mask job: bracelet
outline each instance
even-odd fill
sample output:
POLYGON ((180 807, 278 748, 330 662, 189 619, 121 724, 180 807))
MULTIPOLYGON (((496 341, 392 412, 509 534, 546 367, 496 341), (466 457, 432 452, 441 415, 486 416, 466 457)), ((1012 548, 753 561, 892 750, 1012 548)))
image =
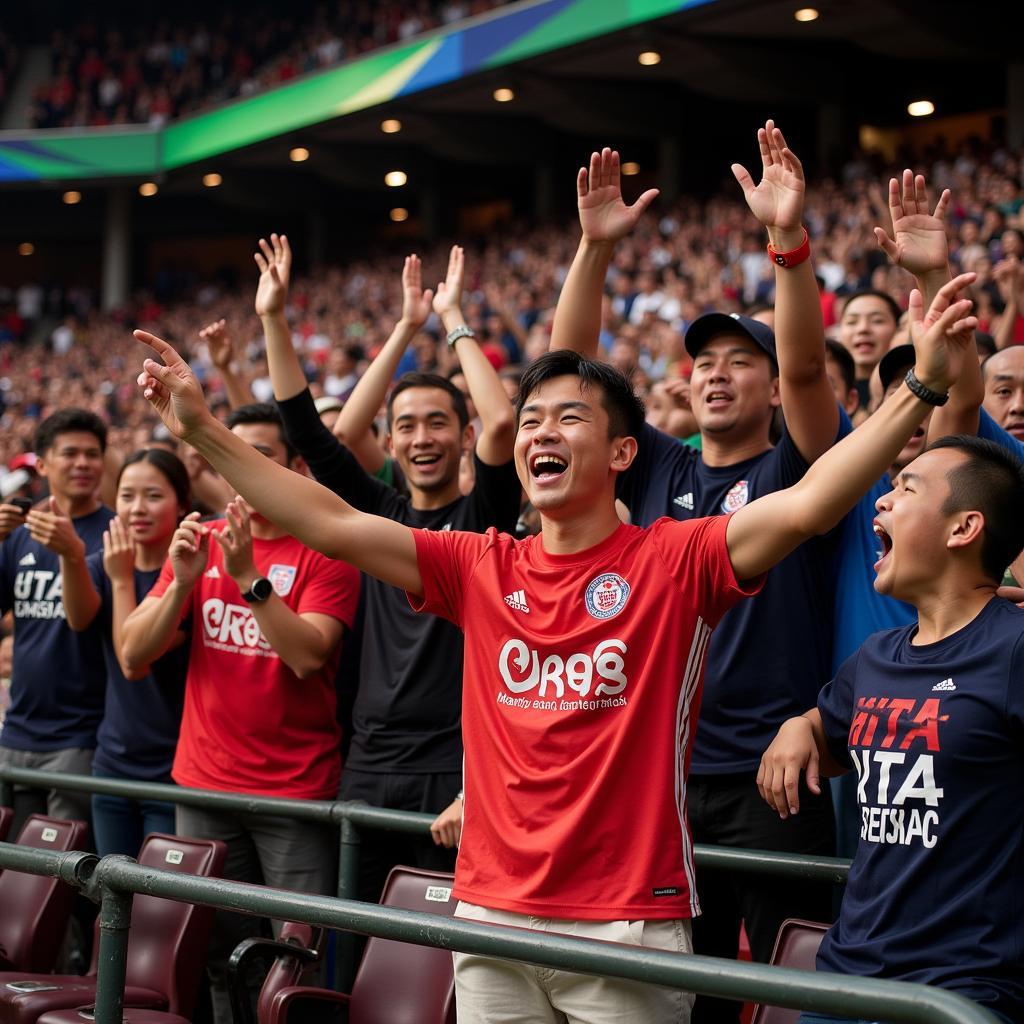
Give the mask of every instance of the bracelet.
POLYGON ((943 394, 935 391, 926 386, 917 378, 912 369, 909 369, 905 377, 905 382, 908 388, 913 394, 926 403, 933 406, 942 406, 947 403, 949 396, 948 392, 943 394))
POLYGON ((770 242, 767 248, 768 255, 778 266, 788 269, 795 267, 807 260, 810 256, 809 233, 803 227, 803 240, 797 248, 787 252, 778 252, 770 242))
POLYGON ((447 343, 450 348, 454 348, 457 341, 465 337, 472 338, 476 337, 475 332, 467 325, 464 324, 456 327, 447 334, 447 343))

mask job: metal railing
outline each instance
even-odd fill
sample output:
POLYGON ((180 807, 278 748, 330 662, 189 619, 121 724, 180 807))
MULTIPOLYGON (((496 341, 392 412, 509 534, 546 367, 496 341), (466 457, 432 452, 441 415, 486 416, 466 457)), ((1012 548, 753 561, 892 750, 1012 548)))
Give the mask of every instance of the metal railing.
POLYGON ((56 854, 0 843, 0 867, 63 878, 100 904, 100 930, 95 1019, 98 1024, 121 1024, 133 893, 139 892, 168 899, 465 952, 505 958, 570 972, 616 977, 706 994, 839 1015, 870 1018, 904 1024, 996 1024, 993 1015, 955 993, 915 984, 831 975, 697 956, 676 954, 486 925, 321 896, 304 895, 235 882, 187 875, 141 866, 129 857, 109 856, 100 860, 83 853, 56 854))

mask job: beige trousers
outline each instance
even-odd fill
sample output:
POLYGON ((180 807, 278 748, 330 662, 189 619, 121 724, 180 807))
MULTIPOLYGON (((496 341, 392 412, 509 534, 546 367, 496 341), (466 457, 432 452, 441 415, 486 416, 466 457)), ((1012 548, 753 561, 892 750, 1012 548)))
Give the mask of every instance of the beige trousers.
MULTIPOLYGON (((588 976, 472 954, 454 953, 457 1024, 688 1024, 694 997, 691 993, 620 979, 588 976)), ((620 943, 684 954, 693 953, 690 920, 584 921, 540 918, 459 902, 455 917, 476 922, 530 929, 541 932, 620 943)))

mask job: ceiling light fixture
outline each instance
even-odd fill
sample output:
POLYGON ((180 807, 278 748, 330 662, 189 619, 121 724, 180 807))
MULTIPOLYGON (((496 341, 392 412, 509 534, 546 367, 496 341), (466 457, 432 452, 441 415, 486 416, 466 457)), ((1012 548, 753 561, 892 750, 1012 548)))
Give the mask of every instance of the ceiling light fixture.
POLYGON ((382 121, 380 125, 380 130, 386 134, 392 134, 400 132, 402 129, 402 125, 401 121, 395 118, 389 118, 382 121))
POLYGON ((150 197, 158 193, 158 185, 154 182, 145 182, 140 185, 138 190, 140 195, 144 197, 150 197))
POLYGON ((908 114, 915 117, 921 117, 928 116, 934 113, 935 109, 933 102, 929 100, 917 100, 908 104, 907 109, 908 114))
POLYGON ((661 54, 655 51, 643 51, 638 56, 638 62, 644 66, 653 66, 659 64, 662 59, 661 54))
POLYGON ((62 200, 65 205, 75 205, 81 202, 82 197, 81 192, 74 190, 70 190, 63 193, 62 200))
POLYGON ((392 222, 400 223, 406 221, 409 216, 409 210, 399 207, 391 209, 389 215, 392 222))
POLYGON ((799 22, 807 23, 818 19, 820 15, 818 10, 813 8, 803 8, 797 10, 794 14, 794 18, 799 22))
POLYGON ((496 102, 505 103, 512 101, 515 97, 514 91, 510 88, 506 87, 502 87, 494 90, 493 97, 496 102))
POLYGON ((218 173, 212 172, 204 175, 202 181, 204 186, 210 188, 219 187, 222 183, 222 176, 218 173))
POLYGON ((304 147, 295 147, 289 152, 289 157, 292 162, 304 162, 308 160, 310 156, 310 151, 304 147))
POLYGON ((639 163, 632 161, 621 164, 621 174, 628 176, 633 176, 639 174, 641 169, 639 163))
POLYGON ((393 170, 386 173, 384 180, 386 185, 393 188, 404 186, 407 182, 407 173, 401 170, 393 170))
POLYGON ((22 256, 31 256, 35 251, 33 243, 28 242, 24 242, 18 245, 18 253, 22 256))

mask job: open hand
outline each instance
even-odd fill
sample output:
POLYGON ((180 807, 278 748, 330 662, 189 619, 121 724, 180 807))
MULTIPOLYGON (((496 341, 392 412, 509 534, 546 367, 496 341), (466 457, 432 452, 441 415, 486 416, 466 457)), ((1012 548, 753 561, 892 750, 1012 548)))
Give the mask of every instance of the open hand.
POLYGON ((584 238, 591 242, 614 243, 629 233, 659 193, 658 189, 650 189, 643 193, 631 207, 623 202, 621 187, 620 157, 618 152, 605 147, 601 152, 592 152, 589 169, 580 167, 577 178, 579 216, 584 238))
POLYGON ((226 506, 227 527, 213 535, 223 554, 225 570, 243 592, 249 589, 253 581, 258 576, 253 559, 253 541, 251 531, 249 512, 242 500, 237 497, 226 506))
POLYGON ((464 251, 461 246, 456 245, 452 247, 445 281, 439 283, 433 298, 433 309, 440 317, 446 313, 460 311, 464 272, 464 251))
POLYGON ((212 417, 207 408, 201 386, 189 366, 169 343, 145 331, 137 330, 132 333, 138 341, 154 349, 163 361, 164 366, 149 357, 144 360, 143 371, 136 380, 146 397, 172 434, 182 439, 212 417))
POLYGON ((254 253, 254 259, 260 271, 260 275, 255 302, 255 311, 258 316, 271 316, 282 312, 286 303, 290 278, 292 256, 287 236, 274 234, 270 235, 270 244, 263 237, 259 241, 260 252, 254 253))
POLYGON ((762 180, 756 187, 749 172, 740 164, 731 165, 732 172, 743 191, 747 204, 756 218, 767 228, 776 228, 783 232, 795 232, 800 228, 803 216, 805 185, 802 164, 786 143, 783 135, 770 118, 757 133, 762 162, 762 180))
POLYGON ((131 538, 129 529, 119 517, 111 520, 103 534, 103 565, 108 577, 113 581, 126 581, 133 579, 134 565, 134 543, 131 538))
POLYGON ((418 331, 430 316, 434 292, 430 289, 423 290, 421 261, 418 255, 414 254, 406 257, 402 273, 403 301, 401 320, 418 331))
POLYGON ((55 497, 51 495, 44 507, 30 510, 25 519, 31 538, 61 557, 76 560, 84 559, 86 552, 84 543, 74 529, 71 519, 60 510, 55 497))
POLYGON ((933 213, 929 214, 925 177, 919 173, 916 177, 910 169, 905 169, 902 178, 902 195, 899 180, 891 178, 889 184, 889 210, 892 223, 892 237, 880 227, 873 228, 876 240, 892 262, 919 278, 929 273, 948 272, 948 244, 946 234, 945 215, 952 195, 948 189, 943 191, 937 202, 933 213))
POLYGON ((229 367, 234 356, 233 345, 233 340, 226 324, 226 320, 222 318, 207 325, 199 331, 200 337, 206 342, 212 364, 221 371, 229 367))
POLYGON ((920 381, 933 390, 944 394, 959 377, 978 319, 971 315, 972 301, 958 297, 960 291, 976 280, 977 274, 969 273, 960 275, 942 287, 936 295, 929 309, 925 313, 922 294, 916 288, 911 292, 909 307, 910 334, 915 348, 916 359, 914 372, 920 381))

